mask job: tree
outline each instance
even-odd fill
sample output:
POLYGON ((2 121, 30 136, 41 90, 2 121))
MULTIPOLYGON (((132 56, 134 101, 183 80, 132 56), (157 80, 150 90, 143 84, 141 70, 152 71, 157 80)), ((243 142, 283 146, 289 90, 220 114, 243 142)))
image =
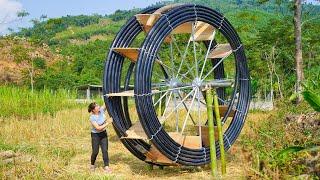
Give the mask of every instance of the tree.
POLYGON ((301 38, 302 40, 301 33, 301 21, 302 7, 301 0, 295 0, 294 3, 294 23, 295 43, 295 55, 296 75, 296 93, 298 93, 297 102, 298 104, 301 100, 301 95, 300 95, 302 91, 302 81, 304 80, 303 65, 302 51, 302 47, 301 38))
MULTIPOLYGON (((295 49, 295 54, 294 59, 295 57, 295 62, 296 78, 295 91, 298 95, 296 101, 297 105, 301 100, 302 84, 302 83, 304 79, 303 66, 302 47, 302 41, 301 30, 302 22, 301 24, 302 18, 301 19, 302 13, 302 0, 294 0, 294 4, 293 8, 294 14, 294 29, 295 49)), ((286 2, 282 0, 278 0, 276 1, 280 6, 280 4, 286 2)), ((268 2, 270 0, 261 0, 263 1, 259 1, 262 3, 268 2)))
POLYGON ((294 23, 295 43, 295 55, 296 75, 296 85, 295 89, 297 94, 298 92, 298 96, 296 102, 299 103, 302 99, 302 98, 301 94, 303 89, 302 87, 302 83, 304 79, 303 63, 302 48, 302 29, 301 31, 302 23, 302 0, 294 0, 294 23))
POLYGON ((17 17, 21 19, 24 17, 28 16, 30 14, 26 11, 25 10, 17 12, 17 17))
POLYGON ((39 21, 43 21, 48 18, 47 15, 43 14, 44 15, 41 15, 39 19, 41 20, 39 21))

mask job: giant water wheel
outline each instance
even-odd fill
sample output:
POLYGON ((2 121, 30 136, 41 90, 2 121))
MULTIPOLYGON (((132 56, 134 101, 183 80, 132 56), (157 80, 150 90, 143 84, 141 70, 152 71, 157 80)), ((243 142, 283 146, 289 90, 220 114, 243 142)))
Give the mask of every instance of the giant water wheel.
MULTIPOLYGON (((116 36, 111 46, 105 63, 104 78, 104 98, 108 112, 113 119, 113 126, 125 147, 138 158, 148 163, 160 165, 189 165, 196 166, 210 163, 210 153, 208 137, 206 96, 204 92, 206 88, 211 87, 216 89, 219 101, 219 110, 222 117, 224 149, 229 149, 237 138, 244 124, 249 105, 250 95, 249 88, 250 82, 244 48, 236 31, 225 17, 216 11, 207 7, 193 4, 176 4, 155 8, 147 9, 129 19, 116 36)), ((217 155, 220 156, 219 144, 216 143, 217 155)))

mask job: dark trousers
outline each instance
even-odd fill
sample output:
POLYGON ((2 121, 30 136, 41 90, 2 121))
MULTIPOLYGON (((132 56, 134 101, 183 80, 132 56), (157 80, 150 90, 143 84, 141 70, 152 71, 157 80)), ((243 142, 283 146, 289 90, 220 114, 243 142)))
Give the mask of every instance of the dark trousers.
POLYGON ((96 133, 91 133, 92 145, 91 163, 91 165, 94 165, 98 154, 99 152, 99 145, 101 148, 104 164, 105 166, 109 166, 108 148, 108 139, 106 131, 102 131, 104 132, 96 133))

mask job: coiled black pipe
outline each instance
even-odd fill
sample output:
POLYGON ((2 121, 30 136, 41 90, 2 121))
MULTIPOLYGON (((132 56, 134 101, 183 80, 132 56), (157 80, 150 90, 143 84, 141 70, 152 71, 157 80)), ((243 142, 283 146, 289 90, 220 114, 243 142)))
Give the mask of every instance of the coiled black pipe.
MULTIPOLYGON (((104 93, 116 92, 120 92, 120 80, 123 57, 115 53, 110 51, 108 58, 108 60, 105 65, 104 86, 104 93)), ((125 118, 127 116, 125 110, 126 105, 124 100, 122 107, 121 102, 121 98, 116 97, 110 98, 105 97, 105 101, 108 107, 108 112, 114 119, 114 126, 119 137, 125 135, 125 130, 131 126, 131 121, 125 118)), ((137 34, 141 32, 141 28, 136 26, 138 21, 133 22, 131 18, 126 25, 120 30, 111 47, 128 47, 137 34)), ((236 114, 226 133, 225 140, 230 142, 230 144, 224 144, 229 148, 236 138, 237 133, 232 132, 241 130, 246 111, 243 111, 238 108, 241 112, 240 116, 236 114), (236 115, 240 122, 235 123, 236 115)), ((183 147, 177 161, 179 163, 189 165, 199 165, 204 163, 208 163, 209 157, 207 148, 203 149, 204 158, 203 161, 195 161, 188 156, 198 159, 201 158, 196 150, 196 152, 192 151, 185 153, 183 147)), ((125 146, 136 156, 144 161, 145 157, 141 151, 141 147, 148 149, 149 146, 144 141, 130 140, 122 140, 125 146)), ((241 82, 246 82, 249 86, 249 82, 244 77, 249 77, 246 71, 247 71, 246 62, 239 64, 237 60, 237 69, 236 84, 238 83, 240 78, 243 77, 239 84, 246 84, 241 82), (239 69, 244 69, 243 73, 238 73, 239 69)), ((177 154, 177 147, 171 146, 168 148, 159 148, 159 146, 167 144, 164 141, 162 144, 156 145, 162 152, 172 160, 175 160, 167 154, 177 154)), ((249 95, 249 91, 247 97, 238 101, 237 106, 245 107, 245 110, 247 110, 248 103, 241 103, 243 100, 248 102, 249 95)), ((222 20, 222 25, 221 31, 223 32, 232 29, 231 33, 234 33, 232 27, 226 26, 222 20)), ((244 58, 244 62, 246 57, 237 52, 234 55, 239 59, 244 58)), ((145 108, 153 108, 153 104, 145 104, 145 108)), ((158 136, 157 134, 153 140, 154 144, 155 143, 154 139, 160 139, 161 132, 158 136)), ((237 35, 235 37, 231 37, 227 40, 234 39, 238 39, 237 35)), ((150 138, 155 134, 146 133, 150 138)), ((193 6, 196 11, 201 6, 193 6)), ((163 134, 165 138, 170 138, 167 134, 163 134)), ((134 65, 130 65, 129 70, 133 68, 134 65)), ((244 87, 242 91, 242 92, 246 92, 244 87)), ((145 130, 151 127, 145 127, 144 126, 145 130)), ((243 51, 242 47, 238 49, 243 51)), ((245 93, 240 93, 239 96, 240 96, 245 93)), ((147 119, 150 117, 146 116, 144 117, 147 119)), ((135 83, 136 87, 139 83, 135 83)), ((175 146, 179 145, 175 142, 175 146)), ((193 5, 187 5, 190 7, 193 5)), ((140 120, 143 121, 141 118, 140 116, 140 120)), ((150 33, 151 35, 152 29, 150 33)))
MULTIPOLYGON (((129 47, 132 42, 139 33, 142 32, 142 29, 135 17, 131 17, 126 23, 120 30, 116 36, 110 48, 109 53, 105 62, 103 81, 103 93, 105 94, 113 92, 120 92, 120 87, 121 73, 124 57, 112 51, 113 48, 120 47, 129 47)), ((115 97, 109 98, 104 95, 104 99, 108 112, 113 119, 113 126, 118 136, 121 137, 126 135, 126 131, 131 125, 130 119, 125 119, 126 115, 122 113, 124 113, 120 97, 115 97)), ((121 139, 121 141, 130 152, 138 158, 142 160, 145 160, 144 150, 149 150, 150 145, 145 142, 141 140, 127 139, 121 139)), ((152 13, 160 7, 160 6, 157 7, 149 8, 142 11, 141 14, 147 14, 152 13)), ((130 64, 129 69, 133 70, 134 64, 130 64)), ((128 87, 125 83, 125 88, 128 87)))
MULTIPOLYGON (((230 125, 224 135, 224 145, 226 149, 229 149, 238 136, 243 126, 248 109, 250 94, 250 87, 249 74, 243 47, 239 37, 227 19, 217 12, 209 8, 198 5, 189 4, 176 7, 163 15, 156 23, 150 31, 142 46, 136 66, 134 91, 137 96, 135 98, 137 111, 142 125, 147 135, 158 149, 166 156, 173 161, 185 165, 202 165, 209 162, 209 148, 205 147, 202 149, 191 149, 184 147, 177 143, 163 130, 153 106, 152 97, 145 95, 151 93, 151 83, 152 67, 161 44, 164 40, 175 27, 186 22, 195 21, 202 21, 211 25, 220 31, 228 41, 234 51, 234 55, 236 63, 236 77, 235 86, 238 90, 233 93, 238 93, 239 98, 236 104, 237 109, 230 125)), ((216 145, 218 157, 220 154, 218 142, 216 145)), ((229 107, 230 112, 234 99, 229 107)))

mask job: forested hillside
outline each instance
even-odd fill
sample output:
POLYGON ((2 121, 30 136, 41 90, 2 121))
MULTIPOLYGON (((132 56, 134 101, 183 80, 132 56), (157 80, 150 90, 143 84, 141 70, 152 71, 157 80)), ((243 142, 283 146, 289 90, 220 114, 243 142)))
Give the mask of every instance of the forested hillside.
MULTIPOLYGON (((34 25, 30 28, 23 28, 18 32, 0 39, 0 44, 7 51, 2 50, 0 61, 3 65, 3 71, 15 69, 16 73, 11 73, 12 75, 1 76, 0 81, 7 84, 14 84, 28 86, 34 85, 36 89, 48 88, 52 89, 65 88, 72 88, 86 84, 101 84, 103 65, 109 47, 116 33, 128 18, 137 13, 139 8, 127 11, 119 10, 110 15, 91 15, 69 16, 52 19, 38 19, 33 21, 34 25), (39 49, 39 54, 35 55, 28 52, 34 49, 39 49), (24 42, 22 46, 20 40, 24 42), (11 43, 16 41, 20 43, 11 43)), ((253 95, 260 96, 271 91, 271 83, 275 98, 289 96, 293 93, 295 84, 294 47, 293 14, 291 2, 277 4, 278 0, 265 3, 261 1, 234 1, 212 1, 208 0, 200 1, 177 0, 173 3, 193 2, 209 6, 223 13, 235 27, 244 43, 251 71, 253 95)), ((302 30, 303 36, 303 51, 306 79, 311 79, 320 74, 320 40, 319 32, 320 26, 320 6, 304 5, 302 30)))

